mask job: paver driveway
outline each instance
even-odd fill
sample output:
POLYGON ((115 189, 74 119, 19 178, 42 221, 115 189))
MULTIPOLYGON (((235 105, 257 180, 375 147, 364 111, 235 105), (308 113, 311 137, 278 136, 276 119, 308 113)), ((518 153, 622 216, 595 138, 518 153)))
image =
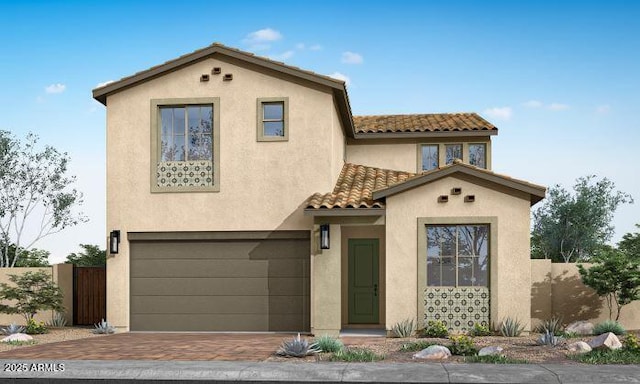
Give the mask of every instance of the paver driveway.
POLYGON ((273 354, 283 340, 292 338, 291 334, 230 334, 208 333, 122 333, 101 337, 97 337, 18 348, 0 353, 0 359, 42 359, 65 360, 71 359, 94 360, 226 360, 263 361, 273 354))

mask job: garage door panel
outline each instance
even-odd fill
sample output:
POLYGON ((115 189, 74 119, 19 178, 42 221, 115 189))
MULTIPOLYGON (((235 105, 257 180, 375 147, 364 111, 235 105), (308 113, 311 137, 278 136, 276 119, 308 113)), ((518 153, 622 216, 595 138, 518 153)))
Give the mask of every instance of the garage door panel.
POLYGON ((214 259, 179 260, 165 259, 156 260, 149 259, 145 260, 131 260, 131 278, 144 277, 155 277, 159 278, 164 277, 189 277, 193 278, 204 277, 263 277, 267 275, 270 268, 268 261, 235 260, 225 259, 222 260, 214 259))
POLYGON ((139 315, 131 315, 131 329, 135 330, 154 331, 258 331, 269 331, 269 320, 268 315, 249 315, 201 314, 179 314, 169 315, 141 314, 139 315))
POLYGON ((264 232, 251 232, 248 240, 238 240, 238 233, 233 234, 233 240, 221 240, 227 234, 218 232, 207 232, 208 240, 192 240, 195 234, 175 235, 181 240, 150 240, 153 236, 146 235, 145 239, 130 241, 130 328, 134 331, 308 331, 310 306, 310 241, 308 231, 298 231, 289 238, 286 231, 266 233, 274 238, 262 238, 264 232))
POLYGON ((247 278, 243 279, 233 278, 131 278, 131 289, 132 295, 144 295, 159 296, 170 295, 191 296, 214 295, 212 296, 251 295, 269 295, 268 278, 247 278))
POLYGON ((135 314, 209 314, 213 313, 222 314, 261 314, 268 313, 269 309, 269 300, 268 296, 160 296, 132 296, 131 301, 131 307, 135 309, 135 314))

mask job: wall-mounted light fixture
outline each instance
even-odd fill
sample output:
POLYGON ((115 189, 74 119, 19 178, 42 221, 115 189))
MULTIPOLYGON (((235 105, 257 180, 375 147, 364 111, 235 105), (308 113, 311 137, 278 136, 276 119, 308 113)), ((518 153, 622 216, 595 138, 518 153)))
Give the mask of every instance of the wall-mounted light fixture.
POLYGON ((110 232, 109 243, 109 250, 110 254, 118 254, 119 250, 120 236, 120 230, 113 230, 110 232))
POLYGON ((320 226, 320 248, 323 249, 330 249, 330 228, 329 224, 323 224, 321 225, 320 226))

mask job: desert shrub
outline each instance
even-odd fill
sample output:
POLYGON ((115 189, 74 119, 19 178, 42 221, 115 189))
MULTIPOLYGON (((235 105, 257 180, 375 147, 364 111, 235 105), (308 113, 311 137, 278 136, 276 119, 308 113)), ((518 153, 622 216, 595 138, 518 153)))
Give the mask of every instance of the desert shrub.
POLYGON ((470 336, 490 336, 492 333, 488 326, 480 324, 481 323, 474 323, 473 328, 468 331, 470 332, 468 332, 470 336))
POLYGON ((315 343, 317 347, 321 352, 325 352, 332 353, 340 351, 344 346, 342 342, 336 338, 328 335, 324 335, 315 339, 315 343))
POLYGON ((440 320, 430 320, 425 328, 421 332, 421 336, 425 337, 444 338, 448 336, 448 329, 446 325, 440 320))
POLYGON ((100 319, 102 320, 98 323, 94 324, 94 329, 91 331, 96 334, 111 334, 115 333, 115 329, 109 322, 104 319, 100 319))
POLYGON ((626 334, 622 341, 623 347, 626 350, 635 353, 640 354, 640 342, 635 334, 631 333, 627 333, 629 334, 626 334))
POLYGON ((545 345, 556 346, 564 339, 560 336, 557 336, 552 333, 548 331, 547 331, 542 335, 541 335, 537 341, 539 345, 545 345))
POLYGON ((0 331, 3 335, 10 335, 18 333, 22 333, 26 330, 24 326, 20 326, 15 323, 13 323, 8 326, 4 328, 3 327, 0 331))
POLYGON ((376 354, 374 351, 364 348, 345 348, 335 353, 331 357, 331 361, 361 362, 372 362, 381 360, 385 359, 383 355, 376 354))
POLYGON ((515 337, 520 336, 524 328, 521 323, 516 317, 516 319, 508 317, 503 320, 500 326, 500 332, 502 336, 507 337, 515 337))
POLYGON ((45 322, 37 322, 32 318, 30 318, 27 323, 27 324, 25 328, 25 333, 30 335, 35 334, 43 334, 48 332, 48 330, 44 323, 45 322))
POLYGON ((450 352, 454 355, 466 356, 475 355, 478 351, 474 343, 472 338, 466 335, 457 335, 453 336, 450 336, 451 343, 449 347, 450 352))
POLYGON ((322 351, 318 350, 317 343, 309 343, 306 339, 302 339, 299 333, 296 338, 295 336, 292 340, 284 340, 276 353, 279 355, 287 357, 303 357, 317 353, 322 351))
POLYGON ((55 327, 59 328, 64 327, 67 325, 67 321, 64 315, 64 313, 59 312, 55 312, 52 318, 49 322, 45 324, 50 327, 55 327))
POLYGON ((616 321, 611 320, 607 320, 603 322, 596 324, 594 328, 594 335, 600 335, 606 333, 611 332, 617 335, 622 335, 626 332, 624 328, 621 324, 616 321))
POLYGON ((402 321, 393 325, 392 330, 393 334, 397 337, 405 338, 411 336, 415 330, 415 324, 413 319, 406 319, 402 321))
POLYGON ((562 335, 563 329, 562 323, 560 317, 552 317, 552 318, 544 320, 533 330, 538 333, 544 334, 548 333, 552 335, 558 336, 562 335))

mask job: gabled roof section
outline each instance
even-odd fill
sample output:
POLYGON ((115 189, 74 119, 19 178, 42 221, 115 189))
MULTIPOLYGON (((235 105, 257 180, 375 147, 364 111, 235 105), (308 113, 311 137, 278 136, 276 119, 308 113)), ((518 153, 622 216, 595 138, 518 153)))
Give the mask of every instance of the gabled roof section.
POLYGON ((350 210, 375 209, 383 209, 385 205, 383 201, 374 201, 372 194, 374 190, 381 190, 414 177, 414 173, 403 172, 370 167, 348 163, 346 163, 343 167, 335 186, 333 192, 324 194, 316 193, 309 198, 305 204, 305 210, 333 210, 346 209, 350 210))
POLYGON ((438 114, 419 114, 387 115, 353 116, 356 138, 404 137, 411 136, 481 136, 496 135, 499 129, 476 113, 440 113, 438 114))
POLYGON ((244 61, 276 72, 292 76, 329 87, 332 91, 347 136, 353 137, 355 133, 350 105, 346 88, 345 82, 340 80, 292 66, 247 52, 225 46, 219 43, 215 43, 207 47, 195 51, 121 79, 93 90, 93 97, 102 104, 106 106, 108 96, 179 69, 218 54, 244 61))
POLYGON ((530 204, 534 205, 545 197, 546 187, 534 184, 470 165, 457 160, 453 164, 447 165, 421 174, 398 183, 377 189, 373 192, 372 197, 375 201, 397 194, 416 187, 421 186, 448 176, 456 174, 463 174, 472 176, 507 188, 526 193, 530 195, 530 204))

